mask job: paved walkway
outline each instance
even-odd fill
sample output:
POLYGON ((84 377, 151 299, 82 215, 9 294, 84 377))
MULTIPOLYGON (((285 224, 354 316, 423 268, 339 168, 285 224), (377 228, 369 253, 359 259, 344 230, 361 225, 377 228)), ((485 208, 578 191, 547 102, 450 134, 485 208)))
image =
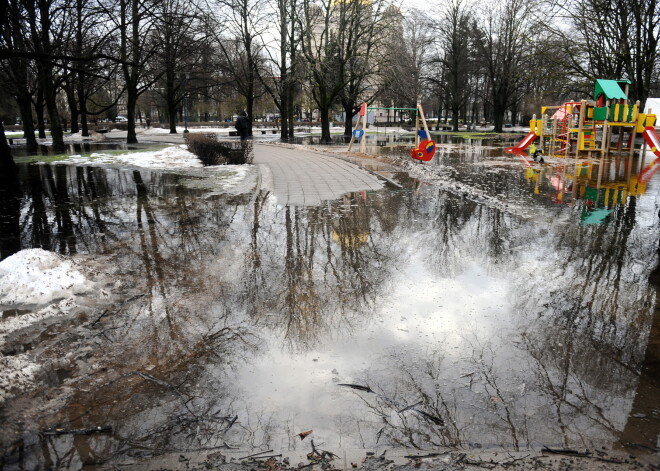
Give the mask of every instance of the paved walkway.
POLYGON ((292 148, 286 146, 262 144, 255 141, 254 146, 254 163, 260 166, 262 173, 262 186, 272 191, 278 202, 283 205, 302 206, 313 206, 321 204, 324 200, 334 200, 349 192, 381 189, 383 185, 379 179, 371 174, 355 165, 337 158, 313 150, 292 148))
MULTIPOLYGON (((262 178, 262 188, 270 190, 280 204, 295 206, 317 206, 328 200, 334 200, 349 192, 382 189, 383 182, 370 173, 351 163, 316 150, 264 143, 254 139, 254 164, 259 166, 262 178)), ((159 134, 138 136, 141 141, 170 143, 179 144, 183 143, 183 134, 159 134)), ((126 131, 115 131, 107 136, 125 138, 126 131)))

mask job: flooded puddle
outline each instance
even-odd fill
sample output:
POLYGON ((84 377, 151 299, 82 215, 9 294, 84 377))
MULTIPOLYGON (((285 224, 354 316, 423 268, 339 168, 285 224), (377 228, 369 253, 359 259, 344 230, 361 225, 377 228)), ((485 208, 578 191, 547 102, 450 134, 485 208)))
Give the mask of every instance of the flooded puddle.
POLYGON ((1 375, 3 469, 72 468, 108 462, 123 463, 168 452, 267 449, 308 452, 310 438, 326 450, 393 447, 436 448, 622 447, 634 443, 631 452, 656 448, 660 431, 657 287, 648 281, 657 279, 659 175, 644 183, 636 179, 645 162, 609 162, 600 185, 593 185, 598 163, 586 163, 579 168, 552 159, 549 166, 528 165, 505 154, 496 142, 441 145, 431 165, 410 165, 411 175, 390 174, 402 187, 350 194, 318 207, 282 207, 268 194, 253 191, 257 182, 253 168, 239 178, 225 169, 144 169, 115 166, 22 164, 14 214, 4 214, 3 249, 40 247, 79 262, 95 288, 68 305, 62 300, 51 306, 6 306, 0 318, 1 375), (19 324, 21 317, 35 315, 40 322, 19 324), (297 434, 311 430, 303 441, 297 434))

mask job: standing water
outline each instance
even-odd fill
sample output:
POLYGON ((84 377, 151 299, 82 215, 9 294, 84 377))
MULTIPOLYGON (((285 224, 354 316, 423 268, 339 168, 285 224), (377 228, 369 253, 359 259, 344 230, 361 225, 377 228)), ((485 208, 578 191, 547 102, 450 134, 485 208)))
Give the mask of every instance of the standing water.
POLYGON ((439 146, 437 157, 429 164, 408 165, 409 172, 394 175, 398 184, 376 192, 353 193, 317 207, 284 207, 258 186, 256 167, 138 167, 126 158, 76 159, 73 163, 21 164, 13 214, 2 214, 4 246, 3 259, 20 249, 40 248, 60 255, 41 268, 44 273, 70 262, 82 278, 52 298, 30 303, 5 291, 0 326, 3 469, 71 468, 103 463, 127 463, 165 453, 239 449, 307 453, 311 448, 297 435, 311 429, 314 442, 333 452, 362 448, 459 448, 618 447, 655 448, 660 432, 657 299, 660 175, 642 183, 637 177, 645 162, 609 162, 601 188, 594 187, 595 163, 578 168, 555 158, 548 166, 530 165, 505 154, 500 143, 469 141, 439 146))

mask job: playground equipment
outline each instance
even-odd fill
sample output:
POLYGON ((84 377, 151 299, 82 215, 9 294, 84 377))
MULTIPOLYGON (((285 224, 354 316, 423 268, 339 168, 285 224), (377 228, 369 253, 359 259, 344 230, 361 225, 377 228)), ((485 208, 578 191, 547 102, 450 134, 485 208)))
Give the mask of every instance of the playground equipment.
POLYGON ((627 97, 630 80, 610 80, 598 79, 595 83, 593 101, 584 100, 567 102, 560 106, 543 106, 541 112, 541 118, 537 119, 536 114, 530 122, 530 132, 515 146, 507 148, 506 152, 517 153, 522 152, 538 138, 539 142, 538 147, 547 155, 558 157, 591 158, 603 159, 610 155, 627 155, 632 156, 635 151, 645 151, 647 143, 655 155, 660 159, 660 140, 654 128, 656 117, 650 109, 645 113, 641 112, 639 102, 630 104, 627 97), (637 147, 636 141, 637 133, 644 137, 642 147, 637 147))
POLYGON ((421 103, 418 103, 416 108, 391 108, 369 107, 363 102, 360 108, 359 115, 355 126, 353 130, 348 149, 349 153, 356 138, 360 141, 362 154, 366 152, 366 138, 364 130, 367 128, 367 117, 368 111, 379 110, 409 111, 415 113, 416 131, 415 147, 411 151, 411 158, 422 161, 430 161, 434 156, 436 149, 436 143, 431 138, 421 103), (420 123, 424 127, 420 130, 420 123))

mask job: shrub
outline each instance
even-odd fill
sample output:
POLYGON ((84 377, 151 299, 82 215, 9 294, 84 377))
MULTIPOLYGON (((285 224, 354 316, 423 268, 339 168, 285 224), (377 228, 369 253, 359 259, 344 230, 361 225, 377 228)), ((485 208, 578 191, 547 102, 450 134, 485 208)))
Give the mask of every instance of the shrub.
POLYGON ((216 135, 212 134, 188 133, 183 136, 189 151, 197 155, 204 165, 221 165, 226 164, 237 165, 241 164, 252 163, 253 159, 253 145, 251 141, 218 141, 216 135))

